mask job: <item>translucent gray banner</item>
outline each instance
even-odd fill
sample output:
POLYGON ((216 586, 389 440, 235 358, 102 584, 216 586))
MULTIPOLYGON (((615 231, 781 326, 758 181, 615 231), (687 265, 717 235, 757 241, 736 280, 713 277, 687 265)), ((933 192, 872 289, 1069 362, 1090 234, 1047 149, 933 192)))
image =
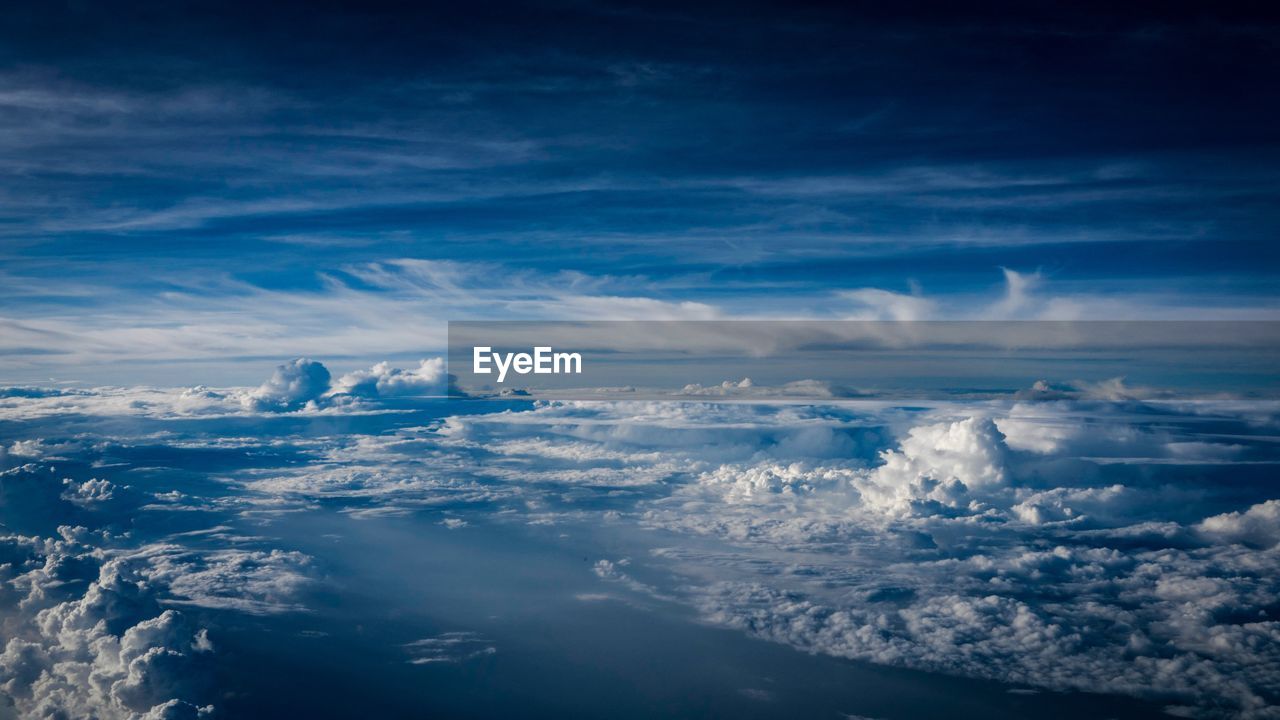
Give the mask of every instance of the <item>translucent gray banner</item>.
POLYGON ((885 393, 925 396, 1014 392, 1049 392, 1064 384, 1097 384, 1122 378, 1126 387, 1146 386, 1150 392, 1223 393, 1268 396, 1280 395, 1280 322, 927 321, 923 322, 823 321, 622 321, 550 322, 450 321, 448 363, 456 397, 528 396, 564 399, 671 398, 735 400, 790 400, 872 397, 885 393))

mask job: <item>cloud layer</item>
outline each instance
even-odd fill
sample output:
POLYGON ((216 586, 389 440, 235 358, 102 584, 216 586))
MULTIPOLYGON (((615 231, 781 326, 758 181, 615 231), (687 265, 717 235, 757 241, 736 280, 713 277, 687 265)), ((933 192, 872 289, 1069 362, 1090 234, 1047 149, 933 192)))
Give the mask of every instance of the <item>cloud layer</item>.
MULTIPOLYGON (((1280 505, 1269 482, 1280 408, 1272 401, 1221 396, 1190 398, 1121 383, 1048 383, 976 400, 831 396, 781 404, 739 379, 712 388, 717 400, 531 401, 452 401, 436 395, 448 382, 437 360, 402 369, 386 363, 333 378, 315 361, 295 360, 257 388, 166 390, 147 388, 9 392, 0 402, 0 421, 20 430, 4 446, 0 483, 6 522, 26 523, 5 538, 3 690, 19 712, 135 717, 207 713, 216 700, 199 681, 219 662, 217 613, 266 618, 308 612, 307 593, 325 584, 317 560, 269 536, 288 518, 333 511, 358 524, 419 519, 467 538, 499 525, 532 532, 589 528, 613 549, 586 566, 607 593, 658 613, 663 606, 692 607, 702 620, 812 652, 1034 688, 1131 695, 1189 717, 1275 717, 1280 699, 1280 623, 1274 615, 1280 591, 1280 505), (193 477, 153 466, 162 451, 171 466, 197 468, 193 477)), ((451 631, 399 641, 397 656, 419 666, 478 661, 496 646, 479 635, 451 631)))

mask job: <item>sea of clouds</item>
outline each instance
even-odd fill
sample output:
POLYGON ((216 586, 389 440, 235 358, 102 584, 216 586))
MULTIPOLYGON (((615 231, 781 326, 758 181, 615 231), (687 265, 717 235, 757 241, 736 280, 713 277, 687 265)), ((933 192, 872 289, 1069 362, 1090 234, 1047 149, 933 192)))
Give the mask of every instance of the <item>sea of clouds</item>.
MULTIPOLYGON (((592 559, 601 594, 693 608, 700 620, 816 653, 1008 683, 1015 691, 1084 691, 1136 695, 1187 717, 1280 717, 1280 487, 1276 486, 1280 402, 1227 396, 1191 398, 1111 382, 1038 383, 1017 393, 910 400, 873 396, 776 402, 766 388, 736 380, 719 387, 738 399, 559 401, 442 399, 449 381, 438 358, 404 370, 383 363, 335 378, 321 362, 299 359, 282 365, 258 388, 0 388, 0 695, 0 717, 179 718, 217 716, 218 618, 227 614, 265 616, 306 612, 309 594, 327 581, 323 559, 304 554, 271 533, 277 518, 336 509, 356 523, 416 514, 463 533, 488 523, 542 526, 583 522, 620 538, 643 536, 635 550, 592 559)), ((410 663, 457 661, 492 650, 482 638, 450 634, 415 644, 410 663)))

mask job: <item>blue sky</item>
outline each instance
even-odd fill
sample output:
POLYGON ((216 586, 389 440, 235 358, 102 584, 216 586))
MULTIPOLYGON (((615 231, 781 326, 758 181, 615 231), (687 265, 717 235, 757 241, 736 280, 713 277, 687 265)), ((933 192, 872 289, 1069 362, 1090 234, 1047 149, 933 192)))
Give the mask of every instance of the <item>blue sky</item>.
POLYGON ((0 163, 0 375, 11 380, 58 378, 123 380, 202 373, 205 380, 256 378, 279 359, 304 353, 359 363, 440 351, 445 320, 470 318, 857 317, 1272 318, 1276 316, 1277 63, 1274 20, 1227 11, 1162 7, 1158 13, 1049 6, 954 14, 942 5, 903 8, 740 5, 543 4, 524 8, 500 3, 476 8, 329 7, 178 4, 135 8, 45 7, 15 11, 0 34, 0 163))

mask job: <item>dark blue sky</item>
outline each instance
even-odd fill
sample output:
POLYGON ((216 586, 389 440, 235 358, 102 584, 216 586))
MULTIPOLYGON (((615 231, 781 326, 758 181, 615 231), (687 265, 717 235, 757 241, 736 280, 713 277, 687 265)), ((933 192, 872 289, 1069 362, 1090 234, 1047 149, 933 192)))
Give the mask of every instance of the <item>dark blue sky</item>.
POLYGON ((226 361, 300 354, 371 359, 440 350, 444 320, 483 317, 1276 317, 1280 35, 1275 18, 1250 10, 1162 5, 841 5, 547 3, 458 5, 173 3, 111 7, 87 3, 48 3, 9 10, 0 37, 0 376, 83 375, 101 362, 226 361))

